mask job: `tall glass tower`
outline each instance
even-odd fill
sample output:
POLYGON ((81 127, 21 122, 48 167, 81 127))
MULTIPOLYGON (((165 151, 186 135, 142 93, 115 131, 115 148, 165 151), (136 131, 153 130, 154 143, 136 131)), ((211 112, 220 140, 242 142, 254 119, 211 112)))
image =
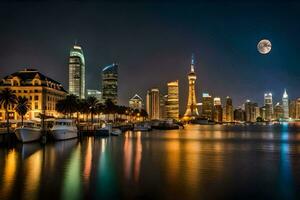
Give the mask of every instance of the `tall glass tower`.
POLYGON ((85 61, 82 48, 78 45, 74 45, 71 49, 70 51, 69 62, 69 93, 72 94, 77 95, 80 99, 84 99, 85 97, 85 61))
POLYGON ((118 100, 118 66, 117 64, 113 64, 103 68, 102 73, 102 96, 103 102, 104 102, 109 99, 115 104, 117 104, 118 100))
POLYGON ((191 70, 189 74, 188 73, 189 87, 189 91, 187 107, 186 111, 184 115, 184 117, 191 119, 198 117, 199 115, 197 107, 197 103, 196 99, 195 88, 196 75, 194 71, 194 55, 192 55, 191 66, 191 70))
POLYGON ((267 121, 271 121, 273 117, 273 108, 272 93, 265 93, 264 98, 264 103, 266 111, 266 117, 265 117, 267 121))
POLYGON ((284 118, 287 119, 289 118, 289 102, 288 95, 285 89, 284 92, 282 99, 283 115, 284 118))

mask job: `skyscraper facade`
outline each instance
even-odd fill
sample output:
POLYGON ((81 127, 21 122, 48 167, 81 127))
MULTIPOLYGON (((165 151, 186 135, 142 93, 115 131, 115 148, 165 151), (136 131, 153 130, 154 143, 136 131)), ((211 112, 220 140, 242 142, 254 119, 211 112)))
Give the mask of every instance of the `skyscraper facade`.
POLYGON ((166 114, 168 119, 173 119, 178 120, 179 118, 179 95, 178 80, 175 81, 167 83, 168 89, 167 101, 166 108, 166 114))
POLYGON ((296 101, 296 106, 295 117, 298 121, 300 118, 300 99, 299 97, 296 101))
POLYGON ((226 97, 225 110, 225 117, 222 118, 225 118, 225 122, 233 122, 233 108, 232 99, 228 96, 226 97))
POLYGON ((212 96, 207 93, 203 93, 202 98, 202 117, 207 119, 212 120, 213 118, 213 106, 214 108, 213 100, 212 96))
POLYGON ((81 99, 85 98, 85 61, 83 51, 81 47, 77 45, 74 45, 70 51, 69 60, 69 93, 77 96, 81 99))
POLYGON ((192 119, 198 117, 199 115, 197 107, 197 103, 195 91, 195 87, 196 75, 194 69, 194 56, 192 56, 191 65, 191 70, 189 74, 188 75, 189 85, 189 89, 188 100, 186 112, 185 111, 184 117, 188 119, 192 119))
POLYGON ((103 102, 104 102, 109 99, 115 104, 119 103, 118 102, 118 66, 117 64, 113 64, 103 68, 102 73, 102 96, 103 102))
POLYGON ((160 96, 159 89, 157 88, 153 88, 147 91, 146 102, 146 110, 148 114, 149 119, 155 120, 153 119, 159 119, 160 115, 160 96))
POLYGON ((90 96, 96 97, 98 101, 101 101, 102 99, 102 93, 98 90, 91 89, 87 89, 87 97, 92 97, 90 96))
POLYGON ((265 93, 264 96, 264 104, 266 111, 266 119, 267 121, 271 121, 273 117, 273 106, 272 93, 265 93))
POLYGON ((282 100, 283 116, 283 118, 288 119, 289 117, 289 102, 288 95, 285 89, 283 95, 282 100))
POLYGON ((248 122, 256 122, 257 118, 258 116, 259 118, 259 109, 257 103, 254 103, 249 100, 247 100, 244 105, 245 109, 245 121, 248 122))
POLYGON ((216 122, 222 122, 222 116, 223 112, 221 100, 219 97, 215 97, 214 100, 213 119, 216 122))
POLYGON ((284 110, 282 104, 281 106, 279 102, 275 105, 274 110, 274 118, 278 120, 283 118, 284 114, 284 110))

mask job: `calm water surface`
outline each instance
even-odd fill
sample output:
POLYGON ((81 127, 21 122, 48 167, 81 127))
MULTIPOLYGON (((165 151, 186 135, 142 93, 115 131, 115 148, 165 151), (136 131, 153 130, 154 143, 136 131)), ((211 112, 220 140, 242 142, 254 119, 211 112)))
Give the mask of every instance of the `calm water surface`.
POLYGON ((300 128, 285 126, 250 126, 240 127, 218 126, 187 126, 185 130, 165 131, 153 131, 148 133, 128 132, 121 136, 108 138, 99 138, 87 137, 81 140, 77 139, 52 143, 42 146, 38 143, 24 144, 19 144, 10 149, 0 148, 0 199, 125 199, 281 199, 300 199, 300 132, 300 128))

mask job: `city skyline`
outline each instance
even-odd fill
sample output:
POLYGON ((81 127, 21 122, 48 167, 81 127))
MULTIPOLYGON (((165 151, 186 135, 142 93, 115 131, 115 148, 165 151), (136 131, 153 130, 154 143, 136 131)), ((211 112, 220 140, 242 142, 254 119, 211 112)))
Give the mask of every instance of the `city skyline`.
POLYGON ((216 5, 208 2, 203 4, 191 3, 192 6, 183 5, 179 2, 162 4, 144 5, 147 3, 129 3, 124 9, 131 12, 123 12, 119 3, 95 3, 85 4, 80 2, 70 5, 66 3, 58 4, 57 17, 52 14, 53 8, 46 3, 33 5, 26 3, 26 13, 17 4, 13 12, 9 9, 12 5, 3 3, 1 14, 4 20, 1 41, 3 48, 0 52, 1 58, 1 77, 27 67, 36 69, 62 83, 64 87, 68 89, 68 52, 76 39, 84 51, 86 62, 86 88, 100 90, 99 79, 100 68, 114 62, 120 63, 119 72, 120 78, 119 87, 120 104, 127 105, 130 98, 136 93, 145 98, 147 88, 158 87, 163 95, 167 93, 166 83, 173 80, 179 80, 180 101, 180 110, 182 114, 186 106, 188 86, 186 75, 188 71, 187 67, 192 53, 196 54, 196 68, 197 78, 196 85, 197 101, 199 102, 202 93, 206 92, 212 95, 221 97, 223 103, 226 96, 232 96, 234 107, 241 105, 248 99, 263 106, 263 96, 265 92, 272 91, 274 104, 281 100, 284 87, 288 91, 289 99, 296 99, 298 95, 297 90, 300 72, 297 68, 299 62, 297 56, 297 45, 300 39, 287 36, 298 31, 299 27, 296 23, 298 5, 295 1, 286 4, 276 3, 269 5, 265 3, 253 2, 251 6, 241 3, 216 5), (260 55, 256 48, 257 42, 265 37, 272 42, 272 51, 266 55, 260 55), (70 18, 77 18, 76 23, 80 23, 85 27, 81 30, 66 25, 70 18), (104 21, 100 19, 101 15, 107 15, 112 8, 124 18, 112 16, 104 21), (81 6, 83 12, 88 17, 70 11, 81 6), (15 36, 26 25, 27 32, 21 35, 15 36), (48 23, 47 28, 43 23, 38 30, 35 25, 45 21, 48 23), (96 17, 88 23, 83 22, 99 13, 100 17, 96 17), (11 18, 18 14, 22 14, 24 19, 11 18), (40 13, 39 20, 29 13, 40 13), (262 12, 267 5, 269 6, 268 13, 262 12), (213 11, 212 7, 221 12, 217 14, 213 11), (239 14, 239 20, 234 18, 234 14, 239 14), (135 19, 136 15, 141 15, 141 19, 135 19), (288 11, 291 17, 284 17, 288 11), (37 30, 41 34, 35 38, 37 30), (221 9, 222 6, 228 6, 228 9, 221 9), (102 30, 96 27, 101 24, 102 30), (118 31, 112 27, 119 27, 118 31), (209 24, 205 23, 208 18, 209 24), (57 22, 58 17, 61 21, 57 22))

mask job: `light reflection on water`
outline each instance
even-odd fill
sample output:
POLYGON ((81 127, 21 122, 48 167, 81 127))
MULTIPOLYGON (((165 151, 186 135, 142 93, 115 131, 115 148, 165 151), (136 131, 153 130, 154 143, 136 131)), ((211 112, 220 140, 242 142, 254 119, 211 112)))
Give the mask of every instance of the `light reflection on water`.
POLYGON ((239 129, 219 126, 188 126, 185 130, 159 131, 153 131, 149 133, 135 132, 128 132, 119 137, 103 138, 85 138, 81 141, 76 139, 48 144, 44 147, 37 143, 19 144, 11 149, 0 149, 0 199, 10 199, 14 198, 33 199, 109 199, 132 198, 143 199, 147 198, 186 199, 202 198, 207 199, 222 199, 226 198, 253 199, 257 198, 268 199, 295 199, 299 198, 300 177, 300 132, 284 125, 276 128, 264 127, 251 127, 249 131, 243 127, 239 129))

